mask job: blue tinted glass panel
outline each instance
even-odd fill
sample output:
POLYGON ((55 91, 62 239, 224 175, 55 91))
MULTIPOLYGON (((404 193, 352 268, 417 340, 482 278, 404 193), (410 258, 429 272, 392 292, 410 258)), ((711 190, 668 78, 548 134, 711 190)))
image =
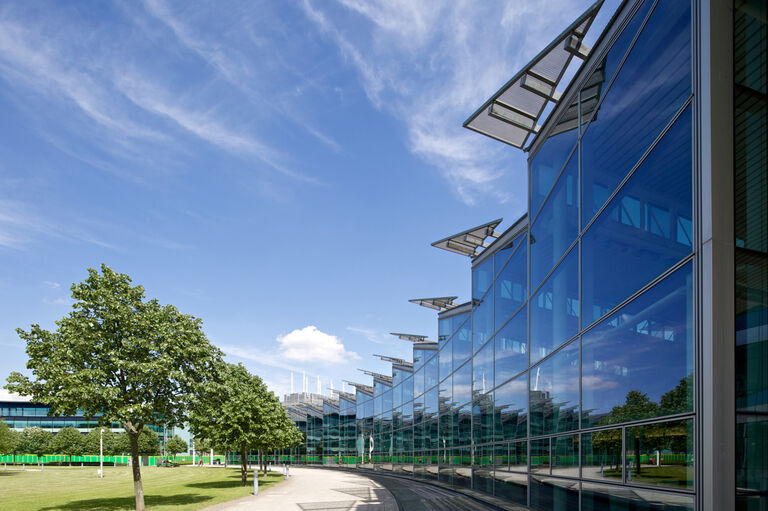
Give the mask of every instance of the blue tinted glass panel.
POLYGON ((452 381, 452 377, 449 377, 442 381, 439 386, 439 410, 441 414, 450 411, 452 405, 453 397, 452 381))
POLYGON ((451 317, 451 328, 452 334, 455 333, 464 322, 469 315, 469 313, 464 313, 462 314, 458 314, 451 317))
POLYGON ((429 419, 433 417, 437 417, 438 413, 438 397, 439 389, 436 387, 428 391, 425 396, 425 407, 424 409, 425 419, 429 419))
POLYGON ((651 280, 691 252, 690 238, 685 237, 682 243, 676 231, 681 219, 689 224, 692 214, 691 112, 689 107, 669 130, 582 238, 583 306, 584 326, 592 323, 651 280))
POLYGON ((471 340, 471 322, 468 317, 464 316, 466 320, 458 329, 454 335, 453 340, 454 356, 454 368, 456 367, 468 359, 471 354, 472 343, 471 340))
POLYGON ((472 314, 472 326, 473 348, 475 351, 485 344, 491 337, 493 333, 493 293, 487 293, 475 308, 472 314))
POLYGON ((496 430, 495 437, 497 441, 521 438, 527 437, 528 385, 526 374, 523 374, 517 378, 496 389, 494 394, 495 398, 496 430))
POLYGON ((461 405, 471 400, 472 372, 471 363, 467 363, 456 371, 453 376, 453 399, 456 404, 461 405))
POLYGON ((579 344, 577 338, 539 365, 530 370, 530 395, 531 435, 535 436, 570 431, 578 428, 579 392, 579 344))
POLYGON ((535 220, 531 230, 531 256, 530 260, 531 268, 531 287, 536 288, 542 281, 578 235, 578 159, 575 154, 569 161, 538 216, 535 220))
POLYGON ((494 378, 493 374, 494 366, 494 341, 490 340, 473 358, 472 364, 473 366, 473 396, 484 394, 489 391, 494 387, 494 378))
POLYGON ((635 492, 617 491, 617 486, 596 484, 584 482, 582 486, 581 505, 581 511, 625 511, 694 511, 694 497, 676 493, 643 491, 644 498, 640 500, 635 492))
POLYGON ((558 346, 576 334, 578 330, 579 307, 578 292, 578 246, 575 246, 568 255, 532 298, 530 304, 530 333, 531 351, 530 355, 532 364, 549 354, 558 346))
POLYGON ((661 1, 655 9, 589 126, 582 140, 582 226, 591 219, 620 181, 635 164, 691 93, 691 39, 689 2, 661 1))
POLYGON ((425 390, 424 383, 424 369, 422 368, 414 373, 414 385, 413 383, 414 396, 416 397, 422 394, 425 390))
POLYGON ((494 283, 494 330, 498 330, 523 304, 527 296, 527 247, 523 236, 520 241, 520 245, 516 251, 501 270, 494 283))
POLYGON ((524 307, 495 337, 495 382, 497 386, 523 371, 527 368, 527 322, 526 311, 524 307))
POLYGON ((413 386, 414 378, 411 376, 404 381, 402 389, 403 399, 403 403, 407 403, 413 399, 413 386))
POLYGON ((493 278, 494 263, 492 256, 472 270, 472 278, 473 291, 472 295, 473 299, 478 299, 482 297, 490 286, 493 278))
POLYGON ((616 71, 630 44, 653 3, 653 0, 645 0, 635 13, 631 20, 614 43, 581 91, 582 122, 586 122, 590 119, 598 100, 604 93, 606 87, 616 71))
POLYGON ((424 373, 425 381, 424 383, 425 387, 425 391, 437 385, 438 381, 438 356, 436 352, 429 352, 430 359, 426 362, 425 367, 425 375, 424 373))
POLYGON ((584 409, 582 421, 584 427, 623 422, 692 411, 693 390, 692 385, 693 349, 692 329, 693 321, 692 263, 683 267, 609 317, 582 337, 582 401, 584 409))
POLYGON ((494 275, 498 275, 510 257, 515 251, 519 245, 525 245, 525 236, 518 236, 517 238, 510 242, 503 248, 497 251, 494 255, 494 275))
POLYGON ((449 340, 441 344, 439 354, 439 379, 443 379, 452 372, 453 350, 453 341, 449 340))
MULTIPOLYGON (((546 476, 532 476, 530 482, 530 501, 531 509, 545 511, 573 511, 579 509, 579 496, 578 485, 572 481, 553 479, 546 476)), ((533 452, 530 459, 533 463, 533 452)))
POLYGON ((447 318, 443 319, 438 319, 438 340, 440 341, 448 339, 452 333, 451 328, 451 318, 447 318))
POLYGON ((532 217, 537 212, 566 162, 575 145, 578 134, 576 130, 571 130, 549 137, 530 161, 530 211, 532 217))

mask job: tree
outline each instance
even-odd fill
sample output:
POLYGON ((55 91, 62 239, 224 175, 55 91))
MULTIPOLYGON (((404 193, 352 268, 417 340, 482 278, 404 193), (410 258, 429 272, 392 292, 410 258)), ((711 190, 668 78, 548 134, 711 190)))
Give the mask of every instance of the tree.
POLYGON ((37 455, 38 466, 41 462, 41 459, 43 455, 51 450, 51 443, 54 435, 50 432, 37 427, 28 427, 23 430, 22 437, 22 450, 25 452, 37 455))
MULTIPOLYGON (((601 424, 613 424, 626 422, 653 417, 658 415, 659 411, 659 406, 648 398, 647 394, 636 390, 630 390, 626 396, 624 405, 616 406, 602 419, 601 424)), ((633 439, 635 456, 634 457, 636 474, 640 474, 641 468, 641 462, 640 449, 641 439, 639 435, 635 435, 633 439)), ((607 441, 610 439, 606 436, 603 440, 607 441)))
POLYGON ((31 396, 35 401, 49 406, 53 415, 73 415, 80 409, 88 419, 96 417, 102 425, 119 421, 127 433, 131 450, 136 510, 145 510, 139 459, 139 437, 146 425, 161 422, 170 426, 181 426, 186 420, 188 407, 213 373, 214 364, 221 359, 221 352, 210 344, 202 330, 200 320, 182 313, 172 305, 161 305, 156 299, 146 300, 143 286, 132 286, 130 278, 103 265, 100 272, 89 268, 86 281, 72 285, 73 311, 56 322, 56 331, 47 331, 34 324, 28 332, 18 328, 18 335, 27 342, 28 367, 32 372, 32 378, 13 372, 8 379, 8 390, 31 396))
POLYGON ((58 454, 63 454, 69 456, 69 464, 72 465, 72 456, 83 454, 85 446, 85 437, 75 427, 65 427, 58 431, 53 438, 51 442, 51 450, 58 454))
POLYGON ((90 430, 83 438, 83 453, 92 455, 100 453, 100 439, 102 440, 103 454, 115 454, 122 451, 120 444, 119 434, 112 432, 108 427, 104 427, 96 427, 90 430), (100 432, 103 428, 103 433, 100 432))
POLYGON ((182 439, 178 435, 174 435, 171 439, 166 442, 165 448, 166 452, 170 453, 175 458, 176 454, 188 451, 188 444, 182 439))
POLYGON ((158 434, 153 430, 145 427, 139 436, 138 441, 138 451, 140 455, 151 456, 159 455, 161 450, 160 442, 158 434))
POLYGON ((0 419, 0 453, 8 454, 12 453, 16 439, 14 433, 5 422, 0 419))
POLYGON ((214 381, 210 383, 202 399, 194 404, 190 418, 190 426, 194 434, 199 437, 210 439, 213 445, 230 446, 238 451, 241 457, 241 483, 244 487, 247 483, 247 452, 252 449, 267 449, 284 447, 286 442, 299 440, 300 435, 277 398, 266 386, 258 376, 251 375, 244 366, 222 363, 219 367, 220 381, 214 381))

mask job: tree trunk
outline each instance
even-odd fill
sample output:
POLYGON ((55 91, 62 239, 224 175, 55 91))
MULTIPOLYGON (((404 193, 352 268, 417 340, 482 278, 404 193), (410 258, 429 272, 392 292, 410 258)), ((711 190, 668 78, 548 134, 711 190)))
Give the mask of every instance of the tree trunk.
POLYGON ((635 435, 635 456, 636 474, 639 475, 641 471, 640 452, 640 439, 639 435, 635 435))
POLYGON ((248 469, 247 465, 246 450, 245 445, 241 445, 240 453, 241 457, 241 486, 247 486, 247 473, 248 469))
POLYGON ((134 431, 130 431, 126 427, 130 443, 132 462, 132 469, 134 485, 135 499, 135 511, 145 511, 144 497, 140 469, 140 459, 138 449, 138 443, 139 433, 134 431))

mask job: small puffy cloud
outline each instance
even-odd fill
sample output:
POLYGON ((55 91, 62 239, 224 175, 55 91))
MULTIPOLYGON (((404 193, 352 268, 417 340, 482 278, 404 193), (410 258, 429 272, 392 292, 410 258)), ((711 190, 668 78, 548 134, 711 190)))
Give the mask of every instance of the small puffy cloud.
POLYGON ((310 325, 302 329, 296 329, 285 335, 277 337, 277 341, 280 346, 281 355, 287 359, 297 361, 306 361, 336 363, 361 358, 355 353, 347 350, 339 338, 321 331, 315 326, 310 325))

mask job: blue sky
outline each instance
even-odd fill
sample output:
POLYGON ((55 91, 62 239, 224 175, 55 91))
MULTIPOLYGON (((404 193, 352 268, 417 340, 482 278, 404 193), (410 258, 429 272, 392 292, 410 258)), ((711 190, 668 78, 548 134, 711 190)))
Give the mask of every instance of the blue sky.
MULTIPOLYGON (((406 301, 410 298, 450 295, 470 296, 469 259, 432 248, 430 241, 502 216, 504 229, 524 212, 526 177, 524 154, 462 128, 460 123, 592 2, 582 0, 449 1, 339 0, 180 2, 145 0, 118 2, 0 2, 0 338, 0 380, 26 364, 24 346, 13 330, 36 322, 49 328, 70 309, 69 286, 86 278, 86 269, 105 263, 145 287, 148 295, 203 319, 206 334, 234 362, 242 362, 280 394, 288 391, 291 370, 298 389, 305 370, 315 390, 318 375, 324 389, 345 379, 369 383, 357 367, 388 373, 389 365, 370 356, 375 353, 411 359, 410 345, 387 334, 392 330, 436 336, 436 314, 406 301)), ((591 35, 593 39, 616 7, 605 5, 591 35)))

